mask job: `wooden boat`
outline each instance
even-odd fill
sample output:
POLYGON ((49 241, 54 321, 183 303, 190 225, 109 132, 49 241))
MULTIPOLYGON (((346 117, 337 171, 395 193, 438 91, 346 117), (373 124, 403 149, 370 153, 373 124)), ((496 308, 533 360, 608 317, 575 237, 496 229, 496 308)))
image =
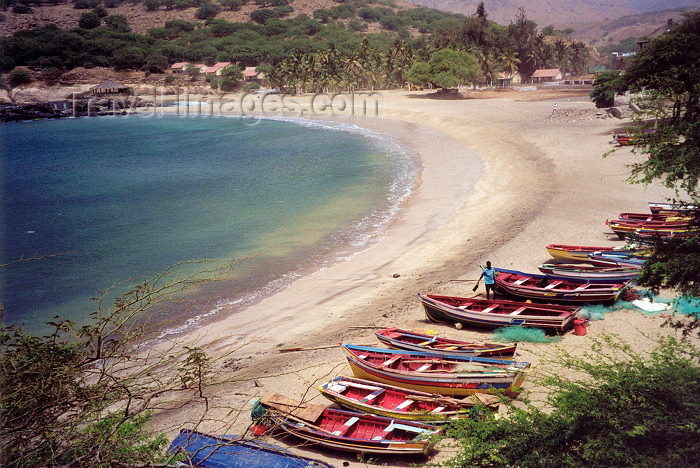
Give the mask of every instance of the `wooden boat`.
POLYGON ((496 343, 485 343, 483 344, 454 340, 416 332, 394 328, 389 328, 376 332, 377 338, 385 345, 397 349, 403 349, 419 351, 424 351, 436 354, 452 354, 474 356, 491 356, 512 355, 516 352, 517 345, 513 344, 509 345, 505 345, 496 343))
POLYGON ((403 420, 399 423, 393 419, 375 415, 309 404, 300 404, 278 394, 267 394, 259 402, 265 409, 263 420, 273 424, 275 428, 315 444, 339 450, 375 454, 415 454, 428 455, 432 445, 431 436, 437 435, 441 431, 438 427, 420 422, 403 420))
POLYGON ((455 419, 462 419, 470 417, 475 406, 480 404, 497 408, 499 399, 495 395, 479 394, 460 399, 443 396, 345 376, 339 376, 317 388, 322 395, 340 406, 350 410, 374 414, 397 419, 405 419, 435 424, 445 423, 455 419))
POLYGON ((643 227, 634 231, 634 235, 644 238, 670 238, 674 237, 687 238, 695 236, 700 232, 699 229, 690 227, 682 228, 649 228, 643 227))
POLYGON ((544 275, 525 273, 519 271, 500 269, 496 268, 495 289, 500 293, 520 298, 567 303, 599 303, 614 302, 628 285, 628 281, 588 280, 560 277, 548 277, 544 275))
POLYGON ((625 246, 618 247, 608 246, 583 246, 559 244, 549 244, 546 248, 551 257, 558 260, 579 261, 588 262, 588 255, 595 252, 618 253, 621 255, 629 255, 642 256, 646 255, 647 248, 643 247, 625 246))
POLYGON ((184 452, 187 458, 183 461, 189 466, 208 468, 332 468, 334 466, 325 462, 296 455, 281 447, 253 440, 247 440, 235 435, 210 435, 190 430, 182 429, 177 437, 168 448, 168 452, 173 453, 180 451, 184 452))
POLYGON ((462 356, 438 355, 424 352, 392 350, 347 344, 342 344, 342 348, 355 377, 441 395, 458 396, 470 395, 481 392, 490 393, 501 391, 508 395, 515 396, 524 379, 524 371, 529 368, 530 363, 489 358, 462 356))
POLYGON ((600 267, 617 268, 641 268, 645 261, 644 259, 635 258, 612 255, 608 255, 598 252, 594 253, 588 255, 589 261, 592 265, 600 267))
POLYGON ((700 210, 700 206, 695 205, 691 204, 681 203, 670 203, 648 202, 649 208, 652 214, 691 214, 696 211, 700 210))
POLYGON ((572 264, 553 261, 538 266, 539 271, 543 273, 547 276, 557 276, 570 278, 591 279, 605 279, 617 281, 625 281, 634 279, 640 274, 640 266, 628 267, 604 267, 580 263, 572 264))
POLYGON ((621 239, 625 239, 628 235, 637 233, 641 230, 657 233, 662 236, 675 235, 687 232, 691 232, 690 225, 690 221, 686 220, 680 221, 659 221, 619 220, 606 220, 606 223, 617 236, 621 239))
POLYGON ((483 299, 418 294, 429 320, 453 323, 486 328, 496 328, 506 326, 516 326, 535 327, 557 332, 562 332, 571 327, 576 314, 580 308, 575 306, 544 304, 537 304, 504 300, 487 300, 483 299))
POLYGON ((622 212, 618 216, 618 220, 631 221, 679 221, 690 220, 693 218, 683 214, 673 213, 662 214, 646 213, 622 212))

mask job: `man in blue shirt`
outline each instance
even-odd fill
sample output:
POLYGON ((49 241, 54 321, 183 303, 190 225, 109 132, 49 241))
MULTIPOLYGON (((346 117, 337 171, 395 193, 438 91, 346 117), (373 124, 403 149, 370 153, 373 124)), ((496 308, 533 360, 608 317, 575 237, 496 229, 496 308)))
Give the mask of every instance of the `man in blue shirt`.
POLYGON ((492 268, 490 261, 486 261, 486 268, 482 272, 481 277, 483 277, 486 290, 487 301, 490 297, 490 292, 493 291, 493 295, 495 300, 495 292, 494 287, 495 281, 494 276, 495 278, 495 269, 492 268))

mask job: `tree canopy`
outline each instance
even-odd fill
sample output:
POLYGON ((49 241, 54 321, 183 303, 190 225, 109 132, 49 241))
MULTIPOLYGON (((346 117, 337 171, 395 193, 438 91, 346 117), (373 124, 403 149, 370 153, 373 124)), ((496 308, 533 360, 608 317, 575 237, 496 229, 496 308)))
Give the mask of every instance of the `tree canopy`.
POLYGON ((420 84, 426 84, 430 83, 441 88, 453 88, 462 84, 472 83, 481 75, 478 61, 473 55, 466 52, 450 49, 441 49, 432 54, 428 62, 417 62, 412 66, 407 75, 407 79, 412 82, 420 84))

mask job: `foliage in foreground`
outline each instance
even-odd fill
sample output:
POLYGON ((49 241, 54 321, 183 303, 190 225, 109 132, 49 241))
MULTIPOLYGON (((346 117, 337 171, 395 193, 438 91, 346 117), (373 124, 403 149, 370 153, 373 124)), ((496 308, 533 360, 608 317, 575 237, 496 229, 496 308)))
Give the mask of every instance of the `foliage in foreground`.
POLYGON ((547 412, 533 406, 522 409, 512 407, 512 416, 500 419, 491 416, 484 420, 466 420, 450 424, 446 435, 459 440, 460 452, 443 465, 450 467, 478 466, 501 467, 618 467, 631 466, 660 467, 673 466, 677 468, 697 466, 700 448, 700 349, 670 337, 661 339, 655 349, 647 356, 638 353, 615 337, 607 336, 601 341, 596 341, 591 352, 580 359, 561 349, 554 360, 555 364, 584 376, 578 379, 569 379, 562 373, 545 377, 541 383, 551 390, 548 402, 553 409, 547 412))
POLYGON ((173 456, 164 455, 167 439, 146 427, 152 412, 166 404, 161 398, 165 395, 183 405, 196 399, 207 401, 202 391, 207 371, 207 358, 201 349, 176 346, 161 351, 138 348, 153 331, 153 307, 174 297, 182 298, 182 293, 226 273, 228 266, 198 272, 181 278, 177 267, 185 264, 177 265, 142 283, 115 301, 113 308, 102 311, 102 301, 90 324, 78 328, 71 322, 57 317, 54 323, 55 333, 37 338, 19 327, 4 325, 0 328, 0 459, 3 467, 69 466, 80 467, 100 467, 145 466, 172 461, 173 456))

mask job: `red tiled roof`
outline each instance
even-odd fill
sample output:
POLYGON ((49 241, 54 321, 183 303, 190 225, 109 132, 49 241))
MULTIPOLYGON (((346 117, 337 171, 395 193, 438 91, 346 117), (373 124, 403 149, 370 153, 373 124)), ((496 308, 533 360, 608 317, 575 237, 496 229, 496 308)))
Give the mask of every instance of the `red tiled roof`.
POLYGON ((182 68, 187 65, 187 62, 176 62, 178 63, 174 63, 171 67, 171 69, 178 69, 182 68))
POLYGON ((254 77, 258 75, 258 73, 255 68, 256 67, 246 67, 244 71, 242 73, 244 77, 254 77))
POLYGON ((538 70, 537 70, 533 73, 532 78, 554 77, 560 72, 560 69, 540 69, 538 70))
POLYGON ((216 62, 215 65, 207 67, 205 71, 207 73, 214 73, 219 70, 226 67, 226 66, 230 65, 231 62, 216 62))

